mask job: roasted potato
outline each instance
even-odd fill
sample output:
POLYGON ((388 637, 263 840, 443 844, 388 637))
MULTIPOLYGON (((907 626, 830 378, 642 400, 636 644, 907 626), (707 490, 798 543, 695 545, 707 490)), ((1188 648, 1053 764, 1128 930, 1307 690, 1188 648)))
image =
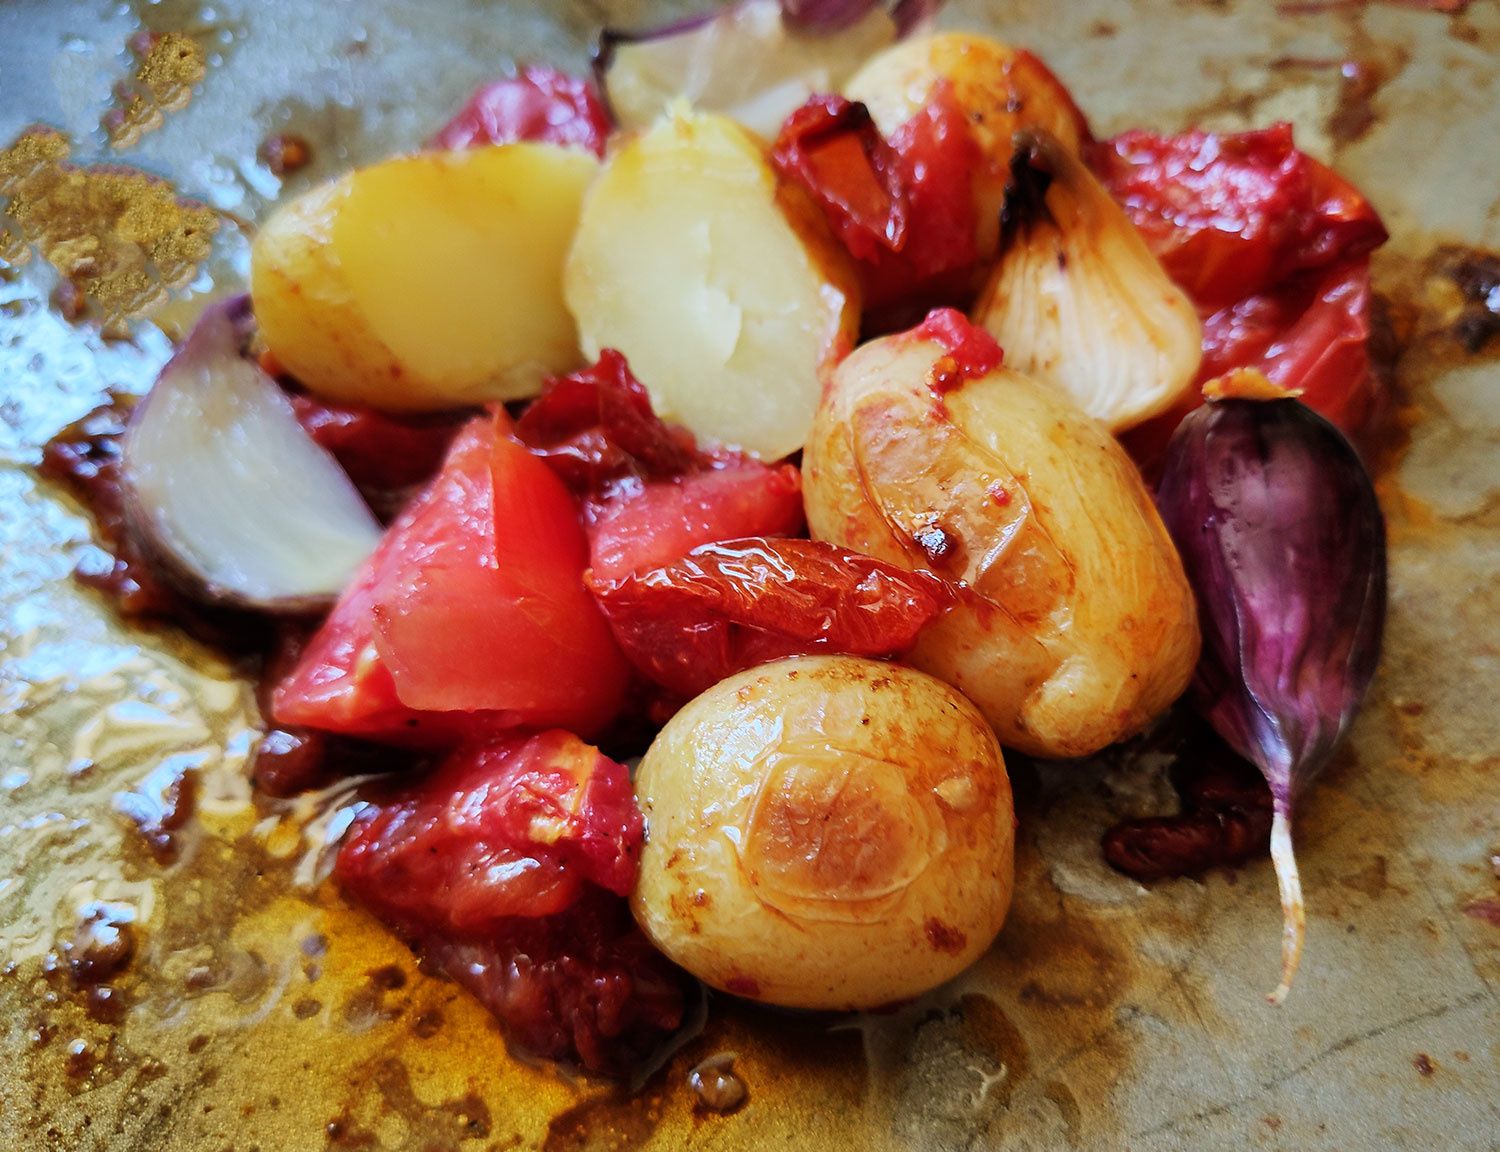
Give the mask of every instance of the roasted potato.
POLYGON ((1062 84, 1033 53, 975 33, 953 32, 905 39, 870 59, 843 87, 845 97, 865 104, 883 135, 891 137, 933 98, 951 99, 964 114, 983 161, 974 176, 978 251, 988 257, 996 251, 1016 131, 1041 127, 1076 153, 1090 134, 1084 117, 1062 84))
POLYGON ((915 332, 867 343, 841 365, 819 410, 804 456, 804 492, 812 534, 886 560, 967 582, 964 602, 924 632, 909 661, 953 685, 977 703, 1005 745, 1042 757, 1081 757, 1139 730, 1185 690, 1200 644, 1194 602, 1179 559, 1136 469, 1117 442, 1062 391, 1001 367, 952 387, 948 348, 915 332))
POLYGON ((533 395, 547 372, 567 371, 581 361, 575 327, 562 299, 562 273, 585 189, 599 165, 586 151, 539 144, 510 144, 458 152, 433 152, 391 159, 348 174, 283 206, 263 225, 252 250, 251 291, 260 331, 274 358, 311 391, 329 400, 400 411, 433 410, 533 395))
POLYGON ((662 416, 682 423, 699 436, 775 460, 800 448, 807 433, 827 369, 852 345, 859 314, 855 276, 817 212, 797 189, 780 187, 759 143, 739 125, 720 115, 693 113, 680 104, 650 130, 618 147, 587 196, 566 274, 566 294, 589 357, 610 346, 624 353, 662 416))
POLYGON ((640 766, 634 786, 649 827, 632 908, 644 931, 668 957, 714 987, 761 1002, 794 1007, 842 1010, 875 1007, 915 995, 959 973, 986 949, 1005 919, 1012 888, 1014 820, 1009 785, 996 739, 975 708, 947 686, 914 670, 851 656, 788 659, 733 676, 693 700, 662 730, 640 766))

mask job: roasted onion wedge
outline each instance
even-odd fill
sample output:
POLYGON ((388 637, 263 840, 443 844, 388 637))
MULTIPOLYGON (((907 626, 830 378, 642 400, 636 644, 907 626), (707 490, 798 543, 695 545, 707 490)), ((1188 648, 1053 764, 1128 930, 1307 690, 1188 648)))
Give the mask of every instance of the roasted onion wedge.
POLYGON ((1072 150, 1044 132, 1028 129, 1017 133, 1003 220, 1000 257, 974 315, 1004 346, 1007 366, 1065 388, 1085 411, 1118 433, 1172 407, 1191 391, 1202 358, 1202 327, 1190 299, 1171 281, 1125 214, 1072 150))
POLYGON ((306 434, 281 388, 240 352, 249 316, 249 299, 243 296, 209 307, 135 411, 125 437, 123 452, 129 522, 168 574, 197 596, 241 607, 298 612, 331 602, 379 541, 379 525, 336 460, 306 434))

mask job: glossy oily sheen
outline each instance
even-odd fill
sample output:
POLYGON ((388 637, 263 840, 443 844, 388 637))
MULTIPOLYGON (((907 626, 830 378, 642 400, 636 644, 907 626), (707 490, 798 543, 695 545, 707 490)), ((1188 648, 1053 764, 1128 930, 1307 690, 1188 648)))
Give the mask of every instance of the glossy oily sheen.
POLYGON ((716 988, 765 1003, 804 1008, 843 1009, 880 1006, 915 995, 961 972, 987 948, 1004 919, 1011 895, 1014 821, 1009 786, 996 739, 972 705, 937 681, 910 669, 852 657, 803 657, 755 668, 724 681, 687 705, 659 735, 638 770, 635 791, 649 829, 632 909, 645 932, 670 958, 716 988))
POLYGON ((1112 437, 1059 390, 1003 368, 940 393, 945 348, 933 341, 898 335, 866 345, 842 364, 825 399, 804 457, 804 488, 812 534, 891 562, 965 582, 971 590, 952 611, 922 634, 910 662, 959 688, 981 708, 1004 743, 1037 756, 1084 756, 1141 729, 1185 689, 1197 657, 1198 635, 1193 601, 1180 562, 1137 471, 1112 437))

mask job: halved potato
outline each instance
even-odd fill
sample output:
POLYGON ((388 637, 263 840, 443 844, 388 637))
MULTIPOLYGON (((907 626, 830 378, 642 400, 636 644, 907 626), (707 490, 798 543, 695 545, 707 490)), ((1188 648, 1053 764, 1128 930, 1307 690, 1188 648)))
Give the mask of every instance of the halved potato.
POLYGON ((824 372, 851 347, 859 316, 853 271, 818 215, 797 189, 781 188, 759 144, 744 129, 721 115, 695 113, 680 104, 648 131, 619 147, 588 194, 566 271, 566 297, 590 358, 607 346, 623 352, 662 416, 682 423, 700 437, 743 448, 767 459, 780 458, 802 446, 818 402, 824 372))
POLYGON ((1192 300, 1169 278, 1127 216, 1080 159, 1047 134, 1027 130, 1015 135, 1020 148, 1014 162, 1000 255, 973 315, 1003 345, 1007 366, 1065 389, 1088 414, 1118 434, 1189 399, 1202 359, 1203 330, 1192 300))
POLYGON ((458 152, 435 152, 396 158, 345 175, 280 208, 263 226, 252 249, 251 294, 262 336, 277 360, 310 390, 328 399, 396 410, 431 410, 534 395, 545 372, 566 371, 581 362, 575 326, 563 302, 562 273, 585 189, 599 168, 596 159, 581 150, 520 143, 458 152))

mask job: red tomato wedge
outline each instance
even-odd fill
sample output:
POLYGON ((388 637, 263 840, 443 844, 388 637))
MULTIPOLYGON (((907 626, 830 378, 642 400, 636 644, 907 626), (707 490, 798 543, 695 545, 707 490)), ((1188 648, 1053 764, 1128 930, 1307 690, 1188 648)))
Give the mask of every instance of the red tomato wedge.
POLYGON ((272 696, 276 722, 403 742, 442 744, 514 727, 562 727, 589 734, 606 726, 623 705, 629 672, 599 610, 581 582, 588 551, 575 503, 548 467, 509 436, 509 421, 503 414, 475 419, 461 431, 436 479, 394 522, 381 546, 335 608, 291 674, 272 696))

